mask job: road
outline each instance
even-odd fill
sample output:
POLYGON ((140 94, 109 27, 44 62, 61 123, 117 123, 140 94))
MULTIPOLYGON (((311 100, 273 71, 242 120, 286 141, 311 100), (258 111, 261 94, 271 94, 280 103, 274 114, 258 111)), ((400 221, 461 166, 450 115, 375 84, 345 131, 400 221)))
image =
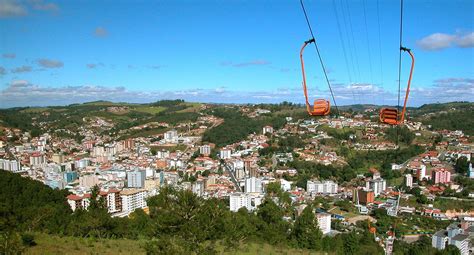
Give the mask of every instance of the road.
POLYGON ((235 177, 235 176, 230 167, 225 163, 224 166, 225 169, 229 174, 233 183, 234 183, 234 185, 239 192, 242 192, 242 190, 239 184, 239 183, 235 177))

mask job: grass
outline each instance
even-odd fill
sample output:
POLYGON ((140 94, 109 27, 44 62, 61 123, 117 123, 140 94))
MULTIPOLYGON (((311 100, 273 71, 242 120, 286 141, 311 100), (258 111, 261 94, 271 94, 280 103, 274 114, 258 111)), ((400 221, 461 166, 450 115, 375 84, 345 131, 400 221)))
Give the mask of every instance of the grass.
POLYGON ((239 246, 238 250, 230 251, 223 251, 218 248, 219 254, 234 255, 244 255, 267 254, 274 254, 291 255, 295 254, 300 255, 313 255, 324 254, 324 253, 306 250, 299 249, 295 249, 284 247, 279 247, 274 245, 257 243, 250 243, 239 246))
MULTIPOLYGON (((35 240, 38 245, 26 249, 25 254, 29 254, 33 255, 38 254, 66 254, 70 255, 89 254, 103 254, 107 255, 118 254, 145 254, 145 250, 141 247, 144 241, 139 240, 117 239, 96 239, 73 237, 62 237, 40 233, 35 233, 35 240)), ((283 254, 314 255, 325 254, 323 253, 300 249, 296 249, 285 247, 281 247, 264 243, 250 243, 240 245, 236 250, 225 250, 224 246, 218 245, 217 248, 218 254, 227 255, 242 255, 265 254, 283 254)))
POLYGON ((124 239, 119 239, 115 240, 111 239, 97 239, 95 240, 87 238, 69 237, 62 237, 38 233, 34 235, 37 245, 27 249, 24 254, 72 254, 70 255, 80 254, 145 254, 145 250, 141 246, 141 241, 124 239))
POLYGON ((28 108, 20 111, 23 113, 41 113, 46 111, 50 109, 48 108, 39 107, 36 107, 32 108, 28 108))
POLYGON ((153 114, 156 114, 161 112, 165 110, 167 108, 160 106, 157 107, 153 106, 148 106, 144 105, 142 106, 138 106, 131 109, 132 110, 138 112, 153 114))

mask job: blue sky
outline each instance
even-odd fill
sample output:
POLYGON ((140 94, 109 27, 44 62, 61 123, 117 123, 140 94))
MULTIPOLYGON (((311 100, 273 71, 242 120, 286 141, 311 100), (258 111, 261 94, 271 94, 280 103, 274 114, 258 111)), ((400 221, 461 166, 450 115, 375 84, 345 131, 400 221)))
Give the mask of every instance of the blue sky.
MULTIPOLYGON (((310 36, 299 1, 92 1, 0 0, 0 107, 65 104, 96 100, 147 102, 171 98, 182 98, 190 101, 246 103, 293 101, 300 103, 304 102, 299 59, 299 48, 310 36)), ((305 5, 335 93, 337 103, 341 105, 359 103, 396 104, 398 84, 398 51, 400 7, 398 1, 374 0, 306 0, 305 5)), ((474 2, 469 0, 432 1, 426 0, 405 0, 403 45, 412 49, 417 59, 409 104, 415 106, 423 103, 462 100, 474 101, 474 2)), ((328 89, 313 46, 306 48, 305 59, 311 98, 329 98, 328 89)), ((410 63, 408 55, 403 55, 402 88, 406 86, 410 63)))

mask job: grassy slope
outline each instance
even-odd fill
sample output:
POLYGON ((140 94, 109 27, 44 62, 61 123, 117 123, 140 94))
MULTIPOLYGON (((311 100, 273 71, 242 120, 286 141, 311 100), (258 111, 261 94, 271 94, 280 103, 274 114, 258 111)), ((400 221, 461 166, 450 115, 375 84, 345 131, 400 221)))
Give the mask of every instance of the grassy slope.
POLYGON ((37 245, 26 250, 25 254, 73 254, 71 255, 80 254, 145 254, 145 250, 141 248, 140 241, 120 239, 122 240, 95 240, 83 238, 69 237, 61 237, 44 234, 35 234, 35 240, 37 245))
MULTIPOLYGON (((29 248, 25 251, 25 254, 72 254, 70 255, 82 254, 145 254, 145 250, 141 247, 143 242, 143 241, 121 239, 117 240, 107 240, 109 239, 94 240, 85 238, 69 237, 62 237, 39 233, 35 234, 36 246, 29 248)), ((267 244, 260 244, 253 243, 240 246, 237 250, 225 251, 223 247, 217 247, 219 254, 240 255, 265 254, 299 254, 304 255, 317 254, 321 254, 323 253, 313 252, 307 250, 303 250, 277 247, 267 244)))

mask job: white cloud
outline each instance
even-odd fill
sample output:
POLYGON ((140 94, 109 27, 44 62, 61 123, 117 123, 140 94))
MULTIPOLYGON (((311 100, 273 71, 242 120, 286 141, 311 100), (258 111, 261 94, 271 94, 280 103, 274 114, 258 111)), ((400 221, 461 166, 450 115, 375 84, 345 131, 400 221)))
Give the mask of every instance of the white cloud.
POLYGON ((474 32, 470 32, 472 33, 464 34, 459 33, 453 34, 435 33, 425 37, 417 41, 417 45, 424 50, 433 51, 439 50, 455 46, 459 47, 464 48, 474 47, 474 32))
POLYGON ((465 48, 474 47, 474 32, 472 32, 464 36, 458 38, 458 41, 457 39, 456 44, 460 47, 465 48))
POLYGON ((20 16, 24 16, 28 14, 28 13, 25 7, 18 2, 20 1, 12 0, 0 0, 0 18, 16 17, 20 16))
POLYGON ((57 60, 45 59, 38 59, 37 62, 40 66, 47 68, 60 68, 64 66, 63 62, 57 60))
POLYGON ((2 67, 0 67, 0 76, 7 74, 6 73, 6 69, 2 67))
MULTIPOLYGON (((91 85, 55 87, 50 87, 33 84, 25 80, 13 80, 7 87, 0 91, 0 107, 30 106, 63 105, 99 100, 108 100, 118 102, 145 103, 163 99, 183 99, 187 101, 218 103, 276 103, 284 101, 299 103, 304 103, 304 95, 301 87, 292 86, 268 91, 252 91, 232 90, 227 87, 219 86, 211 89, 200 89, 141 91, 130 90, 120 86, 115 87, 91 85)), ((409 101, 409 106, 416 106, 425 103, 455 101, 463 100, 468 101, 474 101, 474 79, 466 78, 447 78, 435 80, 431 86, 423 87, 413 84, 409 101)), ((392 105, 396 105, 397 96, 396 92, 390 92, 379 86, 365 83, 357 84, 337 84, 333 83, 333 91, 338 105, 383 103, 392 105)), ((312 89, 308 91, 310 102, 318 98, 324 98, 333 102, 328 89, 324 88, 322 90, 312 89)))
POLYGON ((20 66, 22 67, 18 67, 11 70, 12 73, 17 73, 30 72, 32 71, 32 67, 30 66, 20 66))

